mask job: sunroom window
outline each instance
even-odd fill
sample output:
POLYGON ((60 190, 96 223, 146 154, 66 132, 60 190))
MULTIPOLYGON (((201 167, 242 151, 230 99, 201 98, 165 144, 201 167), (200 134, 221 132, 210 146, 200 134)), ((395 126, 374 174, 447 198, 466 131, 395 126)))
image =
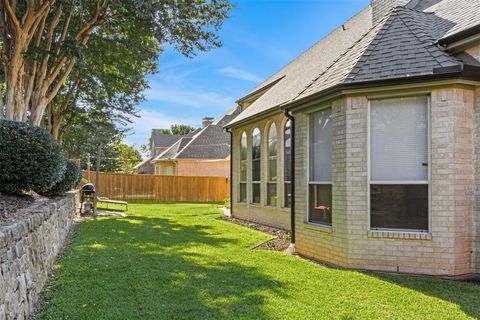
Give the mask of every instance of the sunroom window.
POLYGON ((402 98, 371 101, 370 116, 370 224, 372 229, 387 229, 415 231, 429 231, 429 175, 428 171, 429 155, 428 129, 429 117, 428 96, 402 98))
POLYGON ((310 159, 309 171, 310 175, 309 190, 309 214, 308 218, 309 222, 327 225, 332 225, 332 163, 331 159, 332 155, 332 110, 329 108, 314 113, 310 115, 309 149, 310 159))
POLYGON ((241 136, 240 145, 240 170, 239 193, 239 202, 246 202, 247 188, 247 136, 245 132, 243 132, 241 136))
POLYGON ((253 132, 252 139, 252 193, 251 202, 254 204, 260 204, 261 200, 261 135, 260 131, 257 127, 253 132))
POLYGON ((272 123, 269 129, 268 134, 268 169, 267 192, 267 206, 277 206, 277 144, 277 131, 275 123, 272 123))

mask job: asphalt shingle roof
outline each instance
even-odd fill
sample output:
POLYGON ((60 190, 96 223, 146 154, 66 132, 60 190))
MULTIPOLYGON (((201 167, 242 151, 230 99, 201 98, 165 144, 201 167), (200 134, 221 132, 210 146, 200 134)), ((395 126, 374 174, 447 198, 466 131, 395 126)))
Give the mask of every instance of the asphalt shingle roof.
POLYGON ((152 131, 151 138, 155 148, 164 148, 169 147, 171 146, 183 136, 179 135, 169 135, 163 134, 159 131, 155 129, 153 130, 152 131))
POLYGON ((446 52, 437 41, 480 24, 480 0, 422 0, 410 2, 406 7, 397 7, 379 22, 372 27, 372 15, 370 7, 364 10, 341 27, 319 42, 253 91, 257 91, 280 77, 284 77, 270 88, 239 115, 229 126, 254 117, 260 113, 277 109, 286 104, 332 88, 336 85, 407 78, 414 76, 433 75, 436 70, 456 66, 461 67, 469 62, 446 52))
POLYGON ((234 119, 239 113, 241 108, 235 107, 228 112, 215 122, 195 132, 193 136, 189 137, 183 137, 168 149, 154 159, 154 161, 172 159, 207 159, 211 160, 216 159, 226 159, 230 154, 230 134, 226 132, 223 127, 234 119))
POLYGON ((372 17, 371 8, 367 7, 324 38, 298 57, 251 91, 250 94, 278 80, 278 82, 240 114, 235 120, 235 123, 279 105, 294 98, 310 84, 321 72, 329 67, 333 61, 337 60, 339 55, 350 47, 361 37, 370 30, 372 24, 371 15, 372 17))
POLYGON ((383 80, 433 74, 434 69, 450 67, 463 64, 460 60, 448 54, 439 46, 435 44, 436 40, 434 36, 427 31, 431 29, 433 33, 438 33, 438 26, 444 27, 437 16, 398 6, 392 13, 381 21, 373 28, 358 42, 336 61, 321 75, 308 86, 295 100, 308 96, 327 89, 341 83, 352 83, 373 80, 383 80))

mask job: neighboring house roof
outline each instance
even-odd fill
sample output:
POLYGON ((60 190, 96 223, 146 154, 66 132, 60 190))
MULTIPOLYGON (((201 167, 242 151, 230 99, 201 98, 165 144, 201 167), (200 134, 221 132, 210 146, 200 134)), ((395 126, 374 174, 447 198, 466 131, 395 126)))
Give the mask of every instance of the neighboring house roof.
POLYGON ((179 152, 193 139, 190 137, 183 137, 174 144, 168 149, 156 157, 153 161, 174 159, 179 152))
POLYGON ((215 159, 226 159, 230 154, 230 135, 222 128, 231 121, 240 113, 240 107, 235 107, 225 114, 215 122, 193 133, 191 137, 183 137, 163 153, 157 156, 153 161, 169 160, 176 159, 206 159, 210 160, 215 159))
POLYGON ((151 136, 151 140, 155 148, 164 148, 169 147, 171 146, 181 138, 184 136, 180 135, 170 135, 162 134, 160 130, 153 129, 152 132, 151 136))
POLYGON ((439 40, 470 28, 476 24, 480 24, 480 0, 424 0, 422 1, 413 1, 406 7, 401 6, 394 9, 373 27, 370 7, 361 12, 288 65, 253 91, 261 91, 261 87, 281 76, 285 77, 256 100, 228 125, 229 127, 281 107, 344 85, 360 84, 372 81, 383 81, 395 79, 409 79, 422 76, 435 76, 470 70, 467 59, 450 54, 438 44, 439 40))
POLYGON ((151 161, 152 161, 152 157, 149 157, 138 164, 133 168, 137 173, 142 174, 153 174, 154 172, 154 167, 151 161))

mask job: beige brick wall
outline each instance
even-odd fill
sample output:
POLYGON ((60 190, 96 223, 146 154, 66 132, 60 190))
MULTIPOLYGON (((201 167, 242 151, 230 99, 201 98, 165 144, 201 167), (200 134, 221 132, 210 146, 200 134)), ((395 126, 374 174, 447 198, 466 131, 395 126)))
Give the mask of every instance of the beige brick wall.
POLYGON ((480 88, 475 89, 475 123, 477 124, 475 130, 475 144, 476 148, 475 153, 476 157, 475 166, 476 173, 475 178, 475 187, 476 185, 475 193, 476 197, 475 208, 476 215, 474 215, 476 236, 475 249, 475 256, 476 272, 480 274, 480 88))
POLYGON ((229 158, 224 160, 178 160, 177 165, 177 176, 200 176, 223 177, 230 177, 230 162, 229 158))
MULTIPOLYGON (((333 125, 332 130, 333 145, 332 160, 333 192, 332 206, 334 210, 331 228, 321 226, 308 223, 308 159, 308 115, 304 113, 295 113, 295 158, 296 163, 295 176, 295 197, 296 249, 299 254, 337 266, 347 267, 347 236, 348 232, 347 228, 346 183, 347 166, 344 160, 346 139, 345 140, 346 124, 346 100, 342 99, 332 104, 333 125)), ((329 105, 323 105, 319 108, 329 105)))
POLYGON ((233 208, 232 213, 234 217, 284 229, 290 229, 290 208, 283 208, 284 200, 284 186, 283 171, 284 165, 283 130, 287 119, 283 114, 279 113, 269 118, 252 123, 242 128, 233 130, 233 136, 234 142, 232 148, 233 155, 232 164, 233 168, 232 187, 233 187, 232 200, 233 208), (266 205, 267 191, 267 172, 268 167, 267 160, 267 139, 268 131, 273 121, 277 127, 278 148, 277 161, 277 207, 271 207, 266 205), (262 148, 261 157, 261 205, 251 204, 251 199, 252 187, 251 189, 252 175, 251 167, 252 159, 252 133, 255 128, 261 129, 261 144, 262 148), (240 162, 240 140, 243 132, 247 132, 247 199, 246 203, 238 203, 239 196, 240 162))
POLYGON ((325 262, 349 268, 436 275, 462 275, 472 273, 474 269, 472 252, 474 248, 474 190, 475 183, 474 168, 474 93, 472 89, 453 88, 433 89, 431 95, 432 201, 431 210, 432 227, 430 235, 393 232, 369 232, 368 219, 368 120, 368 100, 365 96, 351 97, 333 102, 334 125, 333 130, 333 153, 332 157, 333 173, 333 225, 331 229, 308 224, 307 219, 307 156, 308 152, 307 127, 308 116, 304 113, 296 113, 296 223, 296 246, 299 253, 325 262))
POLYGON ((218 160, 199 160, 181 159, 183 160, 161 161, 155 163, 156 170, 154 174, 165 175, 169 175, 168 172, 173 172, 173 175, 182 176, 194 176, 217 177, 230 177, 230 159, 218 160))
MULTIPOLYGON (((431 182, 431 228, 429 234, 410 232, 370 231, 368 206, 368 113, 369 101, 366 96, 351 96, 295 113, 296 195, 295 203, 296 235, 296 249, 299 254, 333 265, 350 268, 443 276, 460 276, 480 271, 480 186, 480 156, 480 124, 480 89, 466 86, 433 87, 427 92, 430 96, 431 182), (332 160, 333 182, 333 215, 331 228, 308 223, 308 113, 330 105, 333 109, 333 145, 332 160)), ((278 128, 283 128, 280 124, 286 120, 279 114, 274 117, 234 130, 233 190, 234 216, 244 219, 284 228, 289 227, 289 211, 281 208, 283 192, 283 149, 279 148, 279 205, 276 209, 265 207, 266 184, 262 183, 262 204, 258 206, 250 205, 251 185, 251 133, 256 126, 262 130, 262 181, 266 181, 266 131, 271 120, 277 122, 278 128), (239 154, 240 135, 245 130, 248 136, 247 204, 238 204, 239 154)), ((284 145, 280 134, 279 144, 284 145)), ((407 95, 413 93, 402 91, 407 95)))

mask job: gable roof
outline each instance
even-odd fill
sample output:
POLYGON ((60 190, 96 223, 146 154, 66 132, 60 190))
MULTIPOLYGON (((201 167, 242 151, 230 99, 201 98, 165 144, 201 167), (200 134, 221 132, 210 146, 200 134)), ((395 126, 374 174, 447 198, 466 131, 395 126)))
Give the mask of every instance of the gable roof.
POLYGON ((334 86, 341 83, 358 83, 362 82, 404 78, 426 75, 433 75, 436 70, 446 70, 463 65, 462 61, 447 53, 435 43, 436 39, 434 34, 447 27, 436 16, 403 7, 397 7, 392 13, 381 21, 304 90, 294 100, 301 99, 334 86))
POLYGON ((152 161, 152 157, 148 157, 148 158, 144 160, 140 163, 133 167, 133 170, 137 171, 138 174, 153 174, 154 172, 154 167, 151 161, 152 161))
POLYGON ((164 148, 169 147, 171 146, 181 138, 184 136, 180 135, 172 135, 162 134, 160 130, 154 129, 153 128, 151 135, 151 143, 152 141, 154 147, 157 148, 164 148))
MULTIPOLYGON (((267 91, 240 114, 228 127, 250 120, 270 111, 278 112, 280 108, 337 87, 374 81, 385 81, 395 79, 407 79, 424 76, 450 75, 470 69, 468 62, 448 53, 443 47, 438 44, 439 40, 469 29, 474 24, 479 24, 480 20, 473 18, 480 16, 480 0, 423 0, 411 2, 411 5, 397 7, 375 25, 371 24, 372 19, 370 7, 364 10, 299 57, 276 74, 285 77, 267 91), (340 45, 331 45, 338 41, 340 45)), ((272 80, 267 80, 261 86, 272 80)))
POLYGON ((180 159, 226 159, 230 154, 230 135, 222 128, 227 124, 233 120, 240 112, 240 107, 235 107, 225 114, 215 122, 199 130, 190 137, 183 137, 163 153, 157 156, 153 161, 180 159))
POLYGON ((259 91, 263 88, 275 83, 272 87, 256 100, 237 117, 234 121, 236 123, 263 112, 273 109, 277 106, 294 98, 304 89, 342 53, 370 29, 371 25, 371 7, 369 6, 338 28, 332 32, 298 57, 251 91, 247 96, 259 91))

